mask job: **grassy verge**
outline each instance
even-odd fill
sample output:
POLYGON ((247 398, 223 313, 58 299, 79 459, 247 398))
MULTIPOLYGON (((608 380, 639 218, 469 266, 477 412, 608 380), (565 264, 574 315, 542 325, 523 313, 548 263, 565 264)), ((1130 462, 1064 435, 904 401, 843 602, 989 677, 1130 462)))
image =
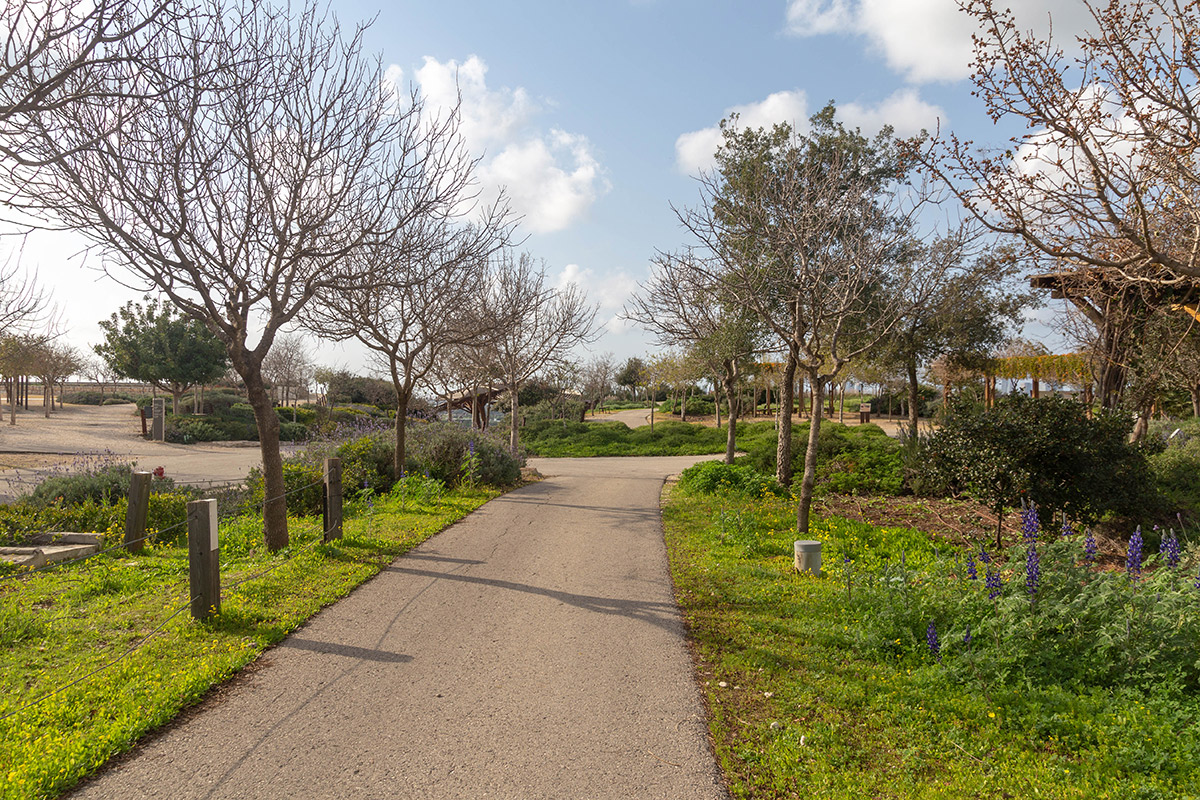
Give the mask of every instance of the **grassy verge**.
POLYGON ((494 490, 455 490, 442 497, 418 501, 384 496, 350 508, 342 541, 321 545, 319 518, 291 519, 291 547, 272 555, 263 551, 261 519, 248 515, 221 524, 222 614, 207 623, 197 623, 188 614, 187 546, 159 545, 134 558, 101 556, 79 565, 0 583, 0 783, 0 798, 37 798, 58 796, 151 729, 163 724, 325 606, 342 597, 401 554, 494 497, 494 490), (22 710, 25 705, 53 692, 48 698, 22 710))
POLYGON ((915 530, 881 528, 834 518, 818 522, 812 538, 823 540, 829 577, 798 576, 790 568, 795 506, 785 500, 687 495, 669 486, 664 496, 664 522, 677 594, 695 645, 718 758, 735 797, 894 798, 1171 798, 1200 796, 1200 701, 1178 685, 1105 687, 1047 683, 1015 670, 985 682, 972 676, 969 662, 944 639, 940 661, 918 634, 883 642, 870 640, 874 611, 860 602, 855 581, 845 581, 842 556, 850 553, 862 575, 903 558, 915 586, 955 555, 915 530))
MULTIPOLYGON (((619 422, 597 422, 579 423, 556 420, 545 420, 527 425, 522 432, 522 443, 530 455, 545 457, 640 456, 698 455, 725 453, 727 430, 674 421, 657 421, 652 432, 648 425, 633 429, 619 422)), ((739 422, 736 431, 738 448, 743 449, 751 443, 773 432, 773 421, 752 423, 739 422)))

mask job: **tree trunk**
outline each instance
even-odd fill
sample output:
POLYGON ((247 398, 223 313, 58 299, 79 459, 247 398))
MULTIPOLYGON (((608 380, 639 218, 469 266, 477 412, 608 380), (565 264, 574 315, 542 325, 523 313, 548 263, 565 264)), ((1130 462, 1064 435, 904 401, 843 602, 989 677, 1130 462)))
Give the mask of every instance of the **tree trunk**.
POLYGON ((686 423, 686 407, 690 394, 690 387, 684 391, 682 403, 680 409, 681 421, 686 423))
POLYGON ((736 372, 729 372, 725 380, 725 389, 729 404, 727 422, 727 438, 725 464, 733 464, 736 450, 736 421, 738 417, 736 383, 736 372))
POLYGON ((288 545, 287 511, 279 437, 279 420, 260 372, 248 370, 242 376, 258 429, 265 493, 264 510, 264 538, 268 550, 274 552, 288 545))
POLYGON ((792 454, 791 449, 793 392, 798 352, 794 345, 789 348, 787 360, 781 385, 778 412, 778 432, 776 481, 783 486, 790 486, 792 482, 792 454))
POLYGON ((1189 388, 1193 409, 1193 415, 1200 418, 1200 384, 1193 384, 1189 388))
POLYGON ((908 358, 906 369, 908 384, 908 400, 909 422, 912 440, 917 441, 919 426, 919 406, 920 400, 916 358, 908 358))
POLYGON ((518 416, 519 410, 518 387, 515 385, 510 385, 511 403, 510 442, 510 451, 514 456, 518 453, 519 437, 519 423, 518 416))
POLYGON ((810 379, 813 385, 814 400, 805 464, 797 513, 797 533, 800 538, 806 537, 809 532, 810 513, 815 482, 815 476, 819 431, 822 418, 823 383, 818 375, 810 373, 810 379))
POLYGON ((173 384, 171 388, 172 400, 172 406, 171 411, 173 415, 180 416, 182 412, 181 413, 182 395, 185 388, 178 385, 173 384))
POLYGON ((407 411, 411 392, 405 392, 400 385, 394 386, 397 403, 396 419, 394 427, 395 439, 395 448, 393 464, 395 478, 399 479, 404 472, 406 460, 406 433, 407 411))
POLYGON ((844 382, 840 385, 839 396, 839 424, 844 424, 845 393, 846 389, 846 383, 844 382))
POLYGON ((53 406, 53 391, 50 381, 43 379, 43 402, 44 416, 49 419, 53 406))
POLYGON ((1152 407, 1143 405, 1138 410, 1138 415, 1132 432, 1129 439, 1130 443, 1137 443, 1144 440, 1148 432, 1148 427, 1152 411, 1152 407))
POLYGON ((713 385, 714 403, 716 418, 715 423, 717 428, 719 428, 721 424, 720 403, 719 383, 714 378, 713 385))

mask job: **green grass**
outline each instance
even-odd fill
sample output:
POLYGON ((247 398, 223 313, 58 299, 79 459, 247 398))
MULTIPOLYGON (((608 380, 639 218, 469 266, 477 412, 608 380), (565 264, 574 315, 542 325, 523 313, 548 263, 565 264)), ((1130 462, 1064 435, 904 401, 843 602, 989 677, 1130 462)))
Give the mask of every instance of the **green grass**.
POLYGON ((817 521, 811 537, 823 541, 829 577, 799 576, 791 568, 795 505, 784 500, 688 495, 669 487, 664 496, 664 522, 677 594, 694 641, 718 759, 735 797, 890 798, 1171 798, 1200 796, 1200 701, 1171 686, 1069 688, 1028 681, 1019 672, 986 686, 934 660, 922 643, 896 640, 894 649, 864 646, 863 605, 849 602, 841 568, 843 554, 853 554, 855 569, 865 573, 903 557, 914 572, 946 561, 947 552, 917 530, 886 529, 838 519, 817 521))
POLYGON ((84 563, 0 583, 0 718, 0 799, 58 796, 149 731, 163 724, 328 604, 346 595, 405 551, 496 496, 494 490, 457 490, 427 502, 385 497, 368 506, 349 507, 343 540, 321 545, 319 518, 290 519, 291 546, 273 555, 263 551, 261 518, 249 516, 221 523, 222 611, 207 623, 194 622, 187 610, 188 575, 186 547, 160 544, 135 557, 100 556, 84 563), (93 676, 64 689, 68 683, 114 660, 154 632, 145 645, 93 676), (15 710, 57 689, 51 697, 23 710, 15 710))
MULTIPOLYGON (((531 455, 548 457, 698 455, 724 453, 726 448, 726 430, 670 420, 656 422, 652 432, 648 425, 633 429, 619 422, 595 422, 579 423, 547 420, 529 424, 522 430, 522 444, 531 455)), ((739 422, 736 430, 739 449, 773 431, 773 421, 752 423, 739 422)))

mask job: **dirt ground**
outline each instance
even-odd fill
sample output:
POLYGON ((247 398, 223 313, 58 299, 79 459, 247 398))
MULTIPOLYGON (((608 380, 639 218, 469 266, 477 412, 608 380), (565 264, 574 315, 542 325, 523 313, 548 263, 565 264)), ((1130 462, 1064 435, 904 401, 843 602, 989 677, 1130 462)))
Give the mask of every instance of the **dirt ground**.
POLYGON ((109 458, 131 462, 144 469, 163 467, 167 476, 182 484, 202 485, 241 481, 251 469, 261 464, 258 445, 252 442, 191 444, 187 445, 147 441, 141 435, 141 423, 134 404, 103 406, 68 405, 45 418, 39 399, 31 399, 30 411, 19 410, 16 426, 10 426, 8 408, 3 408, 3 418, 0 422, 0 501, 5 501, 28 490, 49 473, 86 460, 109 458))

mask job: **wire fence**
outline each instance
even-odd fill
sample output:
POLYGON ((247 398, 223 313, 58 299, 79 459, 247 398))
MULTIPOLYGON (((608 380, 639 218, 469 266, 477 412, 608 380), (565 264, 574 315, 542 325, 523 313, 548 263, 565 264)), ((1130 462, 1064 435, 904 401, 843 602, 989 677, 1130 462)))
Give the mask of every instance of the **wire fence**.
MULTIPOLYGON (((0 715, 0 722, 4 721, 112 668, 136 652, 164 630, 170 622, 204 599, 202 594, 190 593, 188 599, 174 607, 165 619, 118 655, 86 673, 50 690, 0 715)), ((264 568, 240 577, 230 584, 221 588, 220 599, 229 598, 242 586, 267 575, 287 564, 293 563, 298 556, 324 543, 333 530, 327 518, 325 524, 313 539, 264 568)), ((6 580, 20 578, 48 569, 87 561, 105 553, 125 548, 138 542, 123 542, 82 558, 55 562, 19 575, 5 576, 6 580)), ((192 579, 190 574, 166 586, 154 586, 153 591, 158 595, 168 595, 192 579)), ((323 478, 272 498, 278 500, 325 483, 323 478)), ((189 524, 184 522, 142 537, 140 542, 189 524)), ((49 622, 53 623, 65 618, 70 612, 70 608, 49 622)), ((76 587, 71 587, 47 596, 51 598, 76 587)), ((265 501, 253 504, 261 507, 265 501)))
MULTIPOLYGON (((106 547, 96 552, 83 555, 77 558, 54 561, 37 567, 27 568, 12 574, 0 576, 0 587, 11 581, 23 581, 36 574, 63 567, 91 560, 105 554, 124 549, 155 539, 161 539, 170 532, 186 527, 188 522, 184 521, 159 530, 149 532, 140 537, 106 547)), ((222 520, 243 514, 252 508, 261 508, 270 502, 281 500, 324 484, 324 479, 309 483, 268 499, 257 501, 246 501, 237 510, 221 515, 222 520)), ((42 535, 50 535, 58 531, 32 531, 24 534, 31 538, 42 535)))

